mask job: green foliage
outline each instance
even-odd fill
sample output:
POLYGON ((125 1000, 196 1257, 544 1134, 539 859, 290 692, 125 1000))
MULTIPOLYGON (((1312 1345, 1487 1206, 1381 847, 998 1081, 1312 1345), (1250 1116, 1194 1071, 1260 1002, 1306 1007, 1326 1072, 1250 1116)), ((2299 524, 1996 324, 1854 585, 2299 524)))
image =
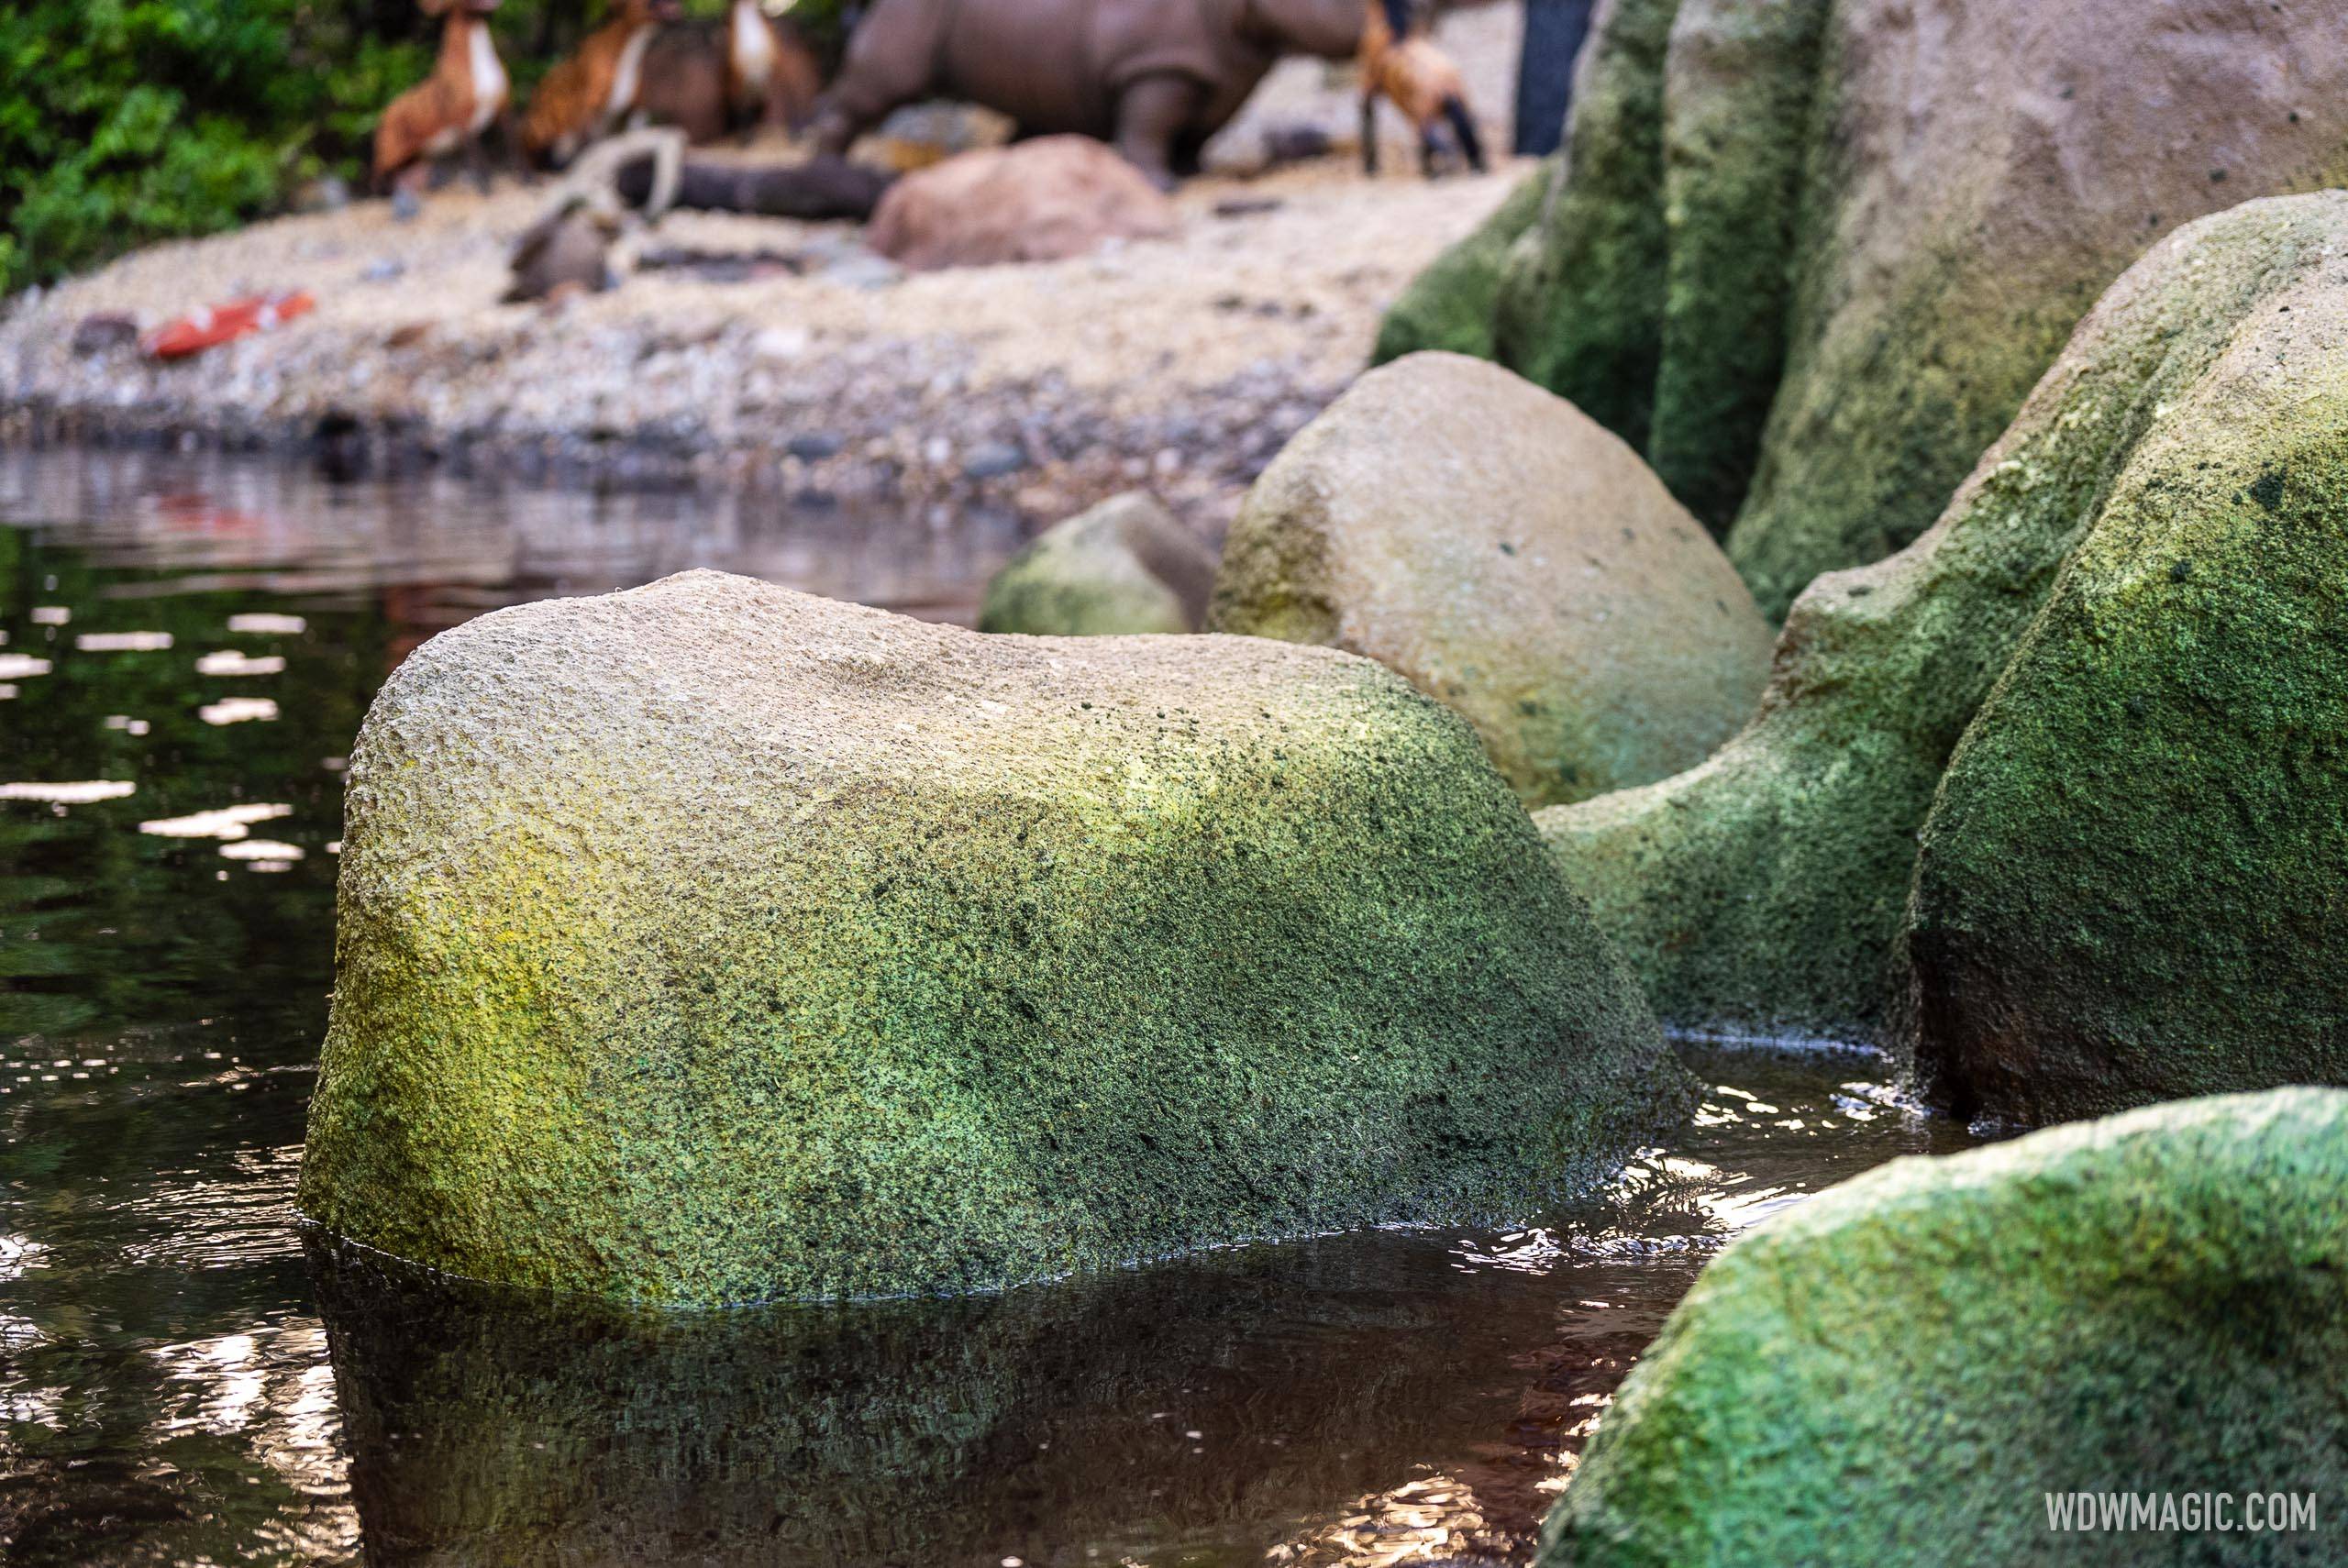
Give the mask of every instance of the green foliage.
POLYGON ((331 169, 349 173, 378 104, 429 66, 421 18, 400 38, 363 33, 358 6, 317 12, 295 0, 40 0, 0 17, 0 292, 50 280, 130 246, 161 237, 214 231, 268 210, 295 181, 331 169))

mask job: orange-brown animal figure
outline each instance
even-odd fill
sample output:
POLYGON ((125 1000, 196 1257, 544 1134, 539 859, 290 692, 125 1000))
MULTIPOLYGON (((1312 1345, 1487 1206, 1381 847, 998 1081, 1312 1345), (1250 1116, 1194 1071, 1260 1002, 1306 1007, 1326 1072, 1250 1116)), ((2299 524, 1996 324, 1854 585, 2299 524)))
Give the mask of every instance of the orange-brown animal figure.
POLYGON ((1446 119, 1468 167, 1480 173, 1487 168, 1474 121, 1467 106, 1463 81, 1456 64, 1431 40, 1412 31, 1409 0, 1370 0, 1359 56, 1361 84, 1361 145, 1365 172, 1378 172, 1378 143, 1375 111, 1377 98, 1386 96, 1410 121, 1419 135, 1423 172, 1432 178, 1441 149, 1436 127, 1446 119))
POLYGON ((373 182, 379 193, 387 194, 396 183, 411 200, 415 183, 427 173, 428 161, 463 149, 478 183, 486 186, 487 171, 482 149, 482 135, 493 121, 504 122, 510 104, 509 84, 486 20, 500 0, 460 0, 452 11, 449 0, 419 0, 426 15, 448 12, 435 71, 425 82, 399 95, 382 113, 374 137, 373 182))
POLYGON ((735 0, 725 17, 660 28, 645 53, 637 108, 648 124, 677 127, 696 146, 738 132, 747 140, 763 127, 796 128, 806 123, 822 82, 814 56, 789 23, 770 19, 758 0, 735 0))
POLYGON ((638 109, 645 56, 658 27, 681 16, 680 0, 618 0, 611 18, 583 41, 577 51, 549 71, 534 94, 522 127, 523 146, 534 162, 560 168, 590 142, 616 127, 638 109))
POLYGON ((737 124, 799 128, 807 123, 822 84, 814 58, 792 28, 778 25, 757 0, 733 0, 726 21, 726 94, 729 109, 737 124))

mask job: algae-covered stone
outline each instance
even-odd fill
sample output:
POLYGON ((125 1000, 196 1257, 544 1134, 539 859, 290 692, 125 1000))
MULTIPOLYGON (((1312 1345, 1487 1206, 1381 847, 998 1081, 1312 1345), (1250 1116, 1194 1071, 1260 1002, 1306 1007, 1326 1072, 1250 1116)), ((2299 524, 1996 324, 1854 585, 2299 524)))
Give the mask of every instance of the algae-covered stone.
POLYGON ((1727 531, 1748 485, 1783 361, 1794 278, 1809 119, 1816 86, 1816 46, 1827 7, 1822 0, 1683 0, 1674 16, 1664 69, 1663 192, 1669 234, 1652 423, 1644 449, 1664 482, 1716 534, 1727 531))
POLYGON ((1770 633, 1724 556, 1626 445, 1565 402, 1501 368, 1462 356, 1425 352, 1368 373, 1293 439, 1252 488, 1229 535, 1211 614, 1216 629, 1335 646, 1376 658, 1469 718, 1502 774, 1530 805, 1571 801, 1663 776, 1700 761, 1747 717, 1766 677, 1770 633))
POLYGON ((1663 196, 1663 64, 1677 0, 1599 0, 1578 66, 1560 174, 1532 226, 1510 248, 1495 301, 1493 342, 1499 360, 1561 395, 1638 448, 1646 445, 1662 331, 1661 285, 1668 258, 1663 196))
POLYGON ((1441 253, 1407 288, 1383 316, 1372 355, 1372 364, 1382 364, 1416 351, 1443 350, 1489 359, 1494 357, 1493 311, 1510 247, 1534 224, 1556 177, 1559 162, 1554 157, 1519 182, 1493 213, 1474 231, 1441 253))
POLYGON ((2255 196, 2320 188, 2348 178, 2348 7, 2164 0, 2121 6, 1969 0, 1610 0, 1594 27, 1582 64, 1560 188, 1511 255, 1494 306, 1494 354, 1625 436, 1708 524, 1735 513, 1729 550, 1767 613, 1777 616, 1816 573, 1877 560, 1916 537, 2021 403, 2102 288, 2174 226, 2255 196))
POLYGON ((1767 610, 1787 603, 1817 573, 1877 558, 1917 536, 2019 405, 2105 286, 2173 226, 2257 196, 2317 189, 2348 179, 2348 6, 2163 0, 2115 6, 2021 0, 1848 0, 1834 6, 1822 54, 1800 290, 1789 332, 1789 357, 1754 484, 1731 536, 1730 551, 1767 610))
POLYGON ((714 573, 692 573, 626 593, 506 609, 432 639, 385 684, 353 753, 341 873, 337 994, 302 1173, 301 1205, 330 1228, 399 1256, 477 1278, 677 1302, 987 1286, 1248 1236, 1402 1218, 1502 1211, 1595 1180, 1684 1093, 1649 1013, 1461 721, 1373 663, 1327 650, 1236 638, 1003 638, 923 624, 714 573))
POLYGON ((2034 624, 1956 749, 1923 831, 1912 909, 1918 1065, 1962 1110, 2053 1121, 2193 1094, 2348 1078, 2348 225, 2339 225, 2331 260, 2304 265, 2243 322, 2220 360, 2190 388, 2166 395, 2034 624))
POLYGON ((2347 1534, 2338 1515, 2348 1463, 2348 1093, 2302 1088, 2175 1103, 1940 1159, 1902 1158, 1760 1224, 1713 1260, 1626 1381, 1545 1529, 1540 1568, 1767 1568, 1939 1562, 2102 1564, 2337 1562, 2347 1534), (2232 1496, 2232 1529, 2051 1530, 2050 1502, 2083 1492, 2232 1496), (2243 1510, 2250 1493, 2314 1496, 2305 1533, 2265 1533, 2243 1510))
POLYGON ((2247 488, 2260 439, 2218 410, 2331 393, 2338 364, 2312 337, 2293 342, 2275 333, 2336 276, 2348 245, 2348 195, 2329 193, 2255 203, 2187 227, 2156 247, 2101 300, 2004 437, 1987 454, 1936 526, 1898 558, 1818 580, 1796 605, 1779 642, 1770 684, 1754 723, 1698 768, 1653 785, 1541 812, 1543 833, 1644 979, 1665 1021, 1688 1027, 1879 1039, 1907 979, 1898 951, 1920 831, 1948 756, 2041 608, 2074 545, 2107 525, 2132 534, 2139 513, 2191 497, 2236 504, 2210 478, 2247 488), (2248 404, 2231 387, 2254 370, 2270 389, 2248 404))
POLYGON ((1214 557, 1164 505, 1144 491, 1117 495, 1048 529, 1011 558, 988 584, 978 623, 980 631, 1036 635, 1087 635, 1182 633, 1198 630, 1216 571, 1214 557))

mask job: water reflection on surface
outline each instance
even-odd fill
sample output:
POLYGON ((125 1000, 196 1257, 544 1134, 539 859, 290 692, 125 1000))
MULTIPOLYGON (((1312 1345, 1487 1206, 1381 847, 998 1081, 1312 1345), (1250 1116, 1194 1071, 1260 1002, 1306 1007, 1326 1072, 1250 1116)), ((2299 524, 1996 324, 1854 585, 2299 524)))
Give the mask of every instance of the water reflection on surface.
POLYGON ((1892 1154, 1955 1145, 1963 1132, 1889 1102, 1866 1063, 1699 1055, 1712 1092, 1687 1137, 1635 1165, 1603 1199, 1490 1234, 1388 1230, 1236 1250, 984 1299, 651 1316, 430 1280, 302 1235, 291 1199, 327 988, 342 760, 375 685, 421 636, 495 603, 634 583, 687 565, 714 565, 928 613, 967 612, 977 580, 1016 540, 982 518, 954 528, 771 513, 710 499, 496 493, 430 479, 337 487, 287 469, 154 458, 0 458, 0 1557, 10 1563, 202 1562, 969 1563, 1381 1564, 1447 1557, 1519 1559, 1617 1381, 1722 1235, 1892 1154), (271 705, 224 724, 205 714, 238 699, 271 705))

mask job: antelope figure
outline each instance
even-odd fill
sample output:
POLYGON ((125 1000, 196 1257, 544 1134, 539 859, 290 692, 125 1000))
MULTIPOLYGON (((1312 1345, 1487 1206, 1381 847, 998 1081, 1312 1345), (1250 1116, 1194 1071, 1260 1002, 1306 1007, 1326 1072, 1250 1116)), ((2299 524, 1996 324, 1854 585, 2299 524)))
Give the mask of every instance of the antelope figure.
POLYGON ((1361 78, 1361 146, 1365 172, 1378 172, 1378 145, 1375 109, 1378 97, 1386 96, 1411 122, 1419 135, 1423 172, 1432 179, 1440 148, 1437 126, 1447 119, 1468 166, 1480 173, 1487 166, 1473 119, 1467 106, 1463 81, 1456 63, 1427 38, 1412 32, 1409 0, 1369 0, 1358 60, 1361 78))
POLYGON ((426 15, 447 13, 437 64, 428 79, 396 97, 383 111, 376 129, 372 180, 379 193, 397 193, 412 206, 416 184, 427 174, 429 160, 464 150, 478 185, 487 188, 487 168, 482 147, 482 136, 493 121, 504 121, 510 104, 509 80, 498 57, 487 18, 500 0, 418 0, 426 15))
POLYGON ((736 132, 747 142, 766 126, 796 129, 807 120, 821 83, 816 63, 792 28, 770 18, 761 0, 735 0, 727 15, 716 21, 660 28, 645 54, 636 111, 647 124, 676 127, 694 144, 712 143, 736 132))
POLYGON ((644 58, 658 28, 681 15, 679 0, 619 0, 613 17, 585 39, 576 52, 552 68, 535 92, 522 127, 523 147, 535 162, 554 167, 565 165, 592 141, 612 131, 637 111, 643 84, 644 58))
POLYGON ((808 121, 821 83, 814 59, 792 29, 777 26, 759 0, 734 0, 726 19, 726 99, 733 120, 754 128, 766 125, 797 129, 808 121))

